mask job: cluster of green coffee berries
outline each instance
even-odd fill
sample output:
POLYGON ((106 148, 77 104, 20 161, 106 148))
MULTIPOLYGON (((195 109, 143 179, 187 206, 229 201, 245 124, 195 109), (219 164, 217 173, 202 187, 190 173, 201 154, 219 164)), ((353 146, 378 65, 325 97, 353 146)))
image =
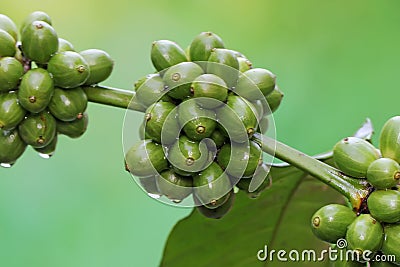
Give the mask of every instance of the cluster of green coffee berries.
POLYGON ((211 218, 220 218, 229 210, 233 203, 234 195, 233 190, 234 186, 249 192, 254 197, 266 187, 270 180, 266 179, 256 190, 249 190, 250 181, 256 176, 266 178, 268 173, 268 167, 262 162, 262 153, 260 145, 251 138, 255 132, 266 133, 268 124, 268 116, 279 107, 283 95, 276 85, 276 75, 265 69, 252 67, 252 63, 242 54, 234 50, 226 49, 220 37, 210 32, 204 32, 196 36, 185 51, 174 42, 167 40, 154 41, 151 50, 151 60, 157 72, 146 76, 135 83, 135 98, 146 111, 139 133, 141 140, 128 150, 125 157, 126 169, 133 175, 138 177, 144 189, 154 197, 165 196, 177 204, 192 194, 194 203, 202 214, 211 218))
POLYGON ((55 150, 58 133, 74 138, 80 137, 86 130, 89 116, 85 112, 88 100, 81 86, 87 86, 96 84, 106 79, 111 74, 114 62, 107 53, 101 50, 91 49, 80 52, 75 52, 73 45, 65 39, 59 38, 52 25, 51 19, 45 12, 37 11, 32 13, 25 19, 20 28, 20 38, 19 42, 16 24, 7 16, 0 14, 0 164, 4 167, 11 167, 23 153, 28 145, 32 146, 41 156, 46 158, 51 156, 55 150))
POLYGON ((333 155, 336 166, 345 174, 356 179, 366 179, 370 187, 371 192, 366 201, 366 208, 358 212, 358 216, 348 207, 335 204, 324 206, 312 216, 312 229, 316 236, 327 242, 334 243, 341 238, 346 238, 348 245, 348 249, 356 250, 361 252, 368 250, 377 253, 396 256, 396 263, 400 265, 400 192, 399 188, 400 176, 400 116, 396 116, 386 122, 380 134, 380 146, 378 150, 372 144, 362 139, 354 137, 345 138, 336 144, 333 151, 333 155))

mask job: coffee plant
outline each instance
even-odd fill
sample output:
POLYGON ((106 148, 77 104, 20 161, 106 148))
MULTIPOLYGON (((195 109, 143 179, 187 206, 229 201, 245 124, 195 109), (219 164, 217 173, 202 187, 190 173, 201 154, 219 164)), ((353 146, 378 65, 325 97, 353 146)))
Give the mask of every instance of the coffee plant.
MULTIPOLYGON (((276 82, 276 76, 269 70, 257 67, 242 53, 228 48, 219 36, 211 32, 203 32, 196 36, 186 50, 171 40, 157 40, 151 46, 151 61, 156 71, 136 81, 132 91, 100 86, 111 74, 114 62, 104 50, 92 49, 77 52, 70 42, 59 37, 52 25, 52 20, 45 12, 36 11, 27 17, 18 31, 14 22, 5 15, 0 15, 0 163, 2 167, 12 167, 29 145, 46 159, 51 156, 56 148, 58 133, 75 139, 83 135, 88 125, 87 102, 94 102, 144 113, 142 124, 131 128, 139 133, 140 140, 126 148, 124 161, 126 169, 149 196, 176 205, 193 206, 205 217, 219 219, 227 215, 234 203, 236 194, 240 189, 251 198, 257 198, 263 191, 266 195, 274 178, 270 173, 273 156, 311 175, 342 194, 348 201, 348 205, 330 204, 322 207, 311 217, 311 229, 318 238, 333 245, 340 239, 346 239, 349 249, 362 253, 367 250, 374 254, 395 255, 397 260, 392 264, 400 264, 400 186, 400 117, 394 117, 387 121, 381 132, 379 149, 373 146, 368 138, 360 136, 345 137, 333 147, 333 166, 311 157, 275 140, 272 114, 280 105, 283 95, 276 82)), ((366 263, 348 262, 355 265, 366 266, 366 263)))

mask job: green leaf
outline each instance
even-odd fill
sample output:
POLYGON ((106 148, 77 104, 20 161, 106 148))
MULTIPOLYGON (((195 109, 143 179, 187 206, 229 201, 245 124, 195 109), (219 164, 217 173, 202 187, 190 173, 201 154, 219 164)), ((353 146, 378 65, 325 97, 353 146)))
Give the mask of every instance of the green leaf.
MULTIPOLYGON (((267 190, 256 200, 250 199, 242 192, 238 192, 233 208, 226 216, 219 220, 207 219, 195 210, 186 218, 180 221, 173 229, 166 244, 163 258, 160 266, 167 267, 194 266, 282 266, 288 262, 268 261, 261 262, 257 258, 257 252, 267 245, 269 250, 273 249, 277 250, 283 249, 288 252, 292 249, 300 250, 307 249, 314 249, 318 252, 323 249, 327 248, 327 244, 320 241, 312 235, 310 224, 310 219, 313 213, 323 205, 334 202, 343 202, 342 197, 330 188, 293 167, 274 167, 271 172, 273 179, 273 186, 267 190)), ((297 266, 324 266, 321 262, 312 263, 308 262, 290 263, 297 266)))

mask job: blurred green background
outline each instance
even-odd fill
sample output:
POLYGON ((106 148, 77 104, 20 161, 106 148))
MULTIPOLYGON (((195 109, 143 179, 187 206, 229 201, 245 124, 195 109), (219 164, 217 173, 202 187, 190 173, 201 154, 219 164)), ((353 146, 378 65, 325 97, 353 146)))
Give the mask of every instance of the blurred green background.
MULTIPOLYGON (((116 63, 113 76, 103 84, 130 89, 136 79, 153 71, 149 55, 151 42, 157 39, 171 39, 186 47, 194 36, 203 31, 213 31, 223 38, 227 47, 241 51, 258 67, 267 68, 277 74, 280 87, 285 93, 284 104, 275 115, 278 139, 308 153, 316 153, 330 149, 340 138, 353 133, 366 117, 371 117, 378 132, 389 117, 399 114, 400 26, 400 2, 395 0, 371 1, 367 0, 337 1, 304 0, 198 1, 111 1, 97 0, 41 1, 1 0, 0 12, 10 16, 19 25, 26 15, 35 10, 43 10, 51 15, 59 36, 71 41, 77 50, 99 48, 108 51, 116 63)), ((0 266, 110 267, 157 266, 169 231, 178 220, 188 214, 191 210, 171 207, 148 198, 124 170, 121 138, 124 110, 91 104, 89 108, 90 123, 88 131, 83 138, 76 140, 60 139, 56 155, 50 160, 41 159, 30 148, 13 169, 0 169, 0 266)), ((132 128, 132 138, 137 139, 137 130, 132 128)), ((143 118, 138 114, 138 122, 143 118)))

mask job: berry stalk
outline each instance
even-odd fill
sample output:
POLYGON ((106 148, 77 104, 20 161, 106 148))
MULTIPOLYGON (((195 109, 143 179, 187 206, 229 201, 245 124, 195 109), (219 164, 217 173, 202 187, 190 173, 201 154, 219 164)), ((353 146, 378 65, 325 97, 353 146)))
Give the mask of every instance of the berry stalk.
POLYGON ((350 201, 354 209, 358 211, 360 209, 364 199, 368 196, 369 192, 366 186, 361 183, 357 184, 349 181, 354 179, 345 175, 335 168, 303 153, 280 142, 271 138, 262 135, 258 133, 254 133, 254 138, 261 146, 263 151, 280 159, 306 172, 315 177, 340 193, 350 201))
POLYGON ((145 112, 145 108, 137 101, 135 96, 135 92, 127 90, 96 85, 97 86, 88 86, 83 88, 87 96, 89 101, 91 102, 122 108, 126 108, 141 112, 145 112))

